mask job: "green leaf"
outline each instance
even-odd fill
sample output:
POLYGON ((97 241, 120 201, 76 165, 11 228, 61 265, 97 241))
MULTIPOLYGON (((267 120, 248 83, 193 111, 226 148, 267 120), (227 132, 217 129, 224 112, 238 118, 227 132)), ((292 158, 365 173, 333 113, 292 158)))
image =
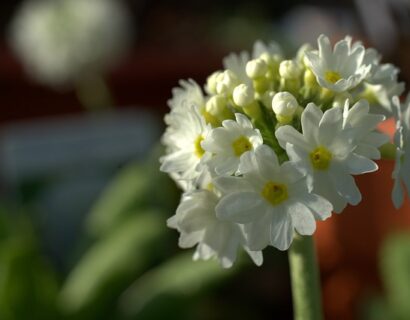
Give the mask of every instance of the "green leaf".
POLYGON ((219 282, 223 279, 233 274, 239 268, 224 269, 215 261, 192 261, 192 252, 189 253, 181 254, 164 263, 156 268, 149 271, 140 278, 125 292, 120 301, 120 308, 122 312, 128 316, 137 314, 143 310, 145 306, 158 297, 165 295, 178 295, 191 296, 199 292, 211 284, 219 282))
POLYGON ((94 236, 101 236, 105 234, 114 227, 134 208, 142 205, 145 200, 149 187, 150 181, 150 177, 145 166, 134 163, 124 168, 115 178, 114 180, 104 191, 89 213, 86 223, 87 228, 90 234, 94 236))
POLYGON ((387 301, 393 312, 397 317, 397 319, 410 319, 410 305, 409 301, 410 293, 410 233, 401 233, 390 236, 385 242, 381 252, 381 269, 384 283, 387 294, 387 301))
POLYGON ((79 312, 96 302, 104 303, 105 299, 111 299, 121 292, 130 280, 143 271, 151 261, 152 251, 160 241, 166 229, 165 224, 161 216, 157 211, 149 210, 142 214, 131 216, 120 225, 111 233, 92 246, 76 266, 69 276, 61 292, 60 301, 61 307, 68 313, 74 313, 79 312))

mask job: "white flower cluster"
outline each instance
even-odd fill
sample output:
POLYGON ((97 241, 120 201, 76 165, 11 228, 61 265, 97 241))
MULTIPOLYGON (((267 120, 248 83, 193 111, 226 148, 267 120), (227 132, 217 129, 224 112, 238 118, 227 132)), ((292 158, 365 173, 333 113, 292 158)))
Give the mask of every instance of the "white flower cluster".
POLYGON ((26 0, 17 13, 12 23, 10 33, 10 43, 14 50, 21 60, 30 75, 40 82, 53 86, 67 85, 87 73, 101 73, 111 66, 123 52, 129 40, 130 32, 130 17, 120 0, 26 0))
MULTIPOLYGON (((224 59, 224 70, 217 71, 209 77, 205 86, 206 96, 194 81, 180 81, 181 87, 174 89, 169 105, 171 110, 165 119, 167 126, 163 141, 167 149, 161 160, 161 170, 168 173, 183 189, 184 193, 175 215, 168 220, 168 225, 180 232, 180 246, 185 248, 196 246, 195 259, 208 259, 216 256, 224 267, 230 267, 235 260, 238 248, 242 247, 258 265, 262 263, 262 250, 269 245, 285 251, 291 245, 295 232, 301 235, 313 235, 317 221, 329 218, 333 210, 339 214, 348 204, 357 205, 361 200, 361 194, 352 176, 376 171, 378 167, 374 160, 381 158, 379 147, 388 141, 388 137, 376 131, 377 125, 398 108, 395 96, 403 92, 403 84, 397 82, 398 69, 389 64, 381 64, 379 54, 373 49, 365 49, 362 44, 347 37, 332 47, 328 38, 322 35, 318 40, 318 51, 305 44, 293 59, 285 59, 278 45, 255 43, 252 56, 245 52, 238 55, 232 54, 224 59)), ((409 181, 409 160, 395 171, 395 177, 409 181)), ((405 111, 406 120, 399 122, 401 133, 409 129, 409 112, 405 111)), ((410 144, 399 137, 398 155, 410 144)))

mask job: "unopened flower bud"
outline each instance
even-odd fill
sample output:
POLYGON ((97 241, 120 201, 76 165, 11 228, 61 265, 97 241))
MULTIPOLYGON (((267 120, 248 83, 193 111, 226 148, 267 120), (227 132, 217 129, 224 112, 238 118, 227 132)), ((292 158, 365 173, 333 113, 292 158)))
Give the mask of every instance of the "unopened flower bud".
POLYGON ((207 102, 205 106, 205 110, 208 115, 210 115, 220 121, 222 121, 226 119, 232 118, 233 114, 232 113, 227 106, 227 98, 222 95, 215 95, 210 98, 207 102))
POLYGON ((217 93, 216 88, 216 84, 217 86, 218 79, 222 73, 221 71, 217 71, 213 73, 207 78, 206 89, 206 91, 210 94, 215 94, 217 93))
POLYGON ((258 78, 264 76, 268 69, 268 65, 267 64, 264 60, 260 59, 256 59, 249 61, 246 65, 246 74, 252 79, 258 78))
POLYGON ((230 70, 225 70, 223 73, 216 76, 216 91, 218 94, 222 94, 231 95, 234 89, 239 83, 239 81, 236 75, 230 70))
POLYGON ((299 105, 297 101, 293 95, 288 92, 279 92, 273 97, 272 104, 272 109, 276 115, 277 119, 280 123, 288 123, 292 120, 293 116, 299 105))
POLYGON ((245 107, 251 104, 254 100, 254 92, 251 86, 249 86, 245 84, 240 84, 234 89, 233 94, 233 100, 235 104, 241 107, 245 107))
POLYGON ((291 60, 285 60, 280 63, 279 70, 280 76, 284 78, 285 79, 290 79, 290 80, 299 78, 300 74, 301 76, 301 71, 298 65, 295 61, 291 60))

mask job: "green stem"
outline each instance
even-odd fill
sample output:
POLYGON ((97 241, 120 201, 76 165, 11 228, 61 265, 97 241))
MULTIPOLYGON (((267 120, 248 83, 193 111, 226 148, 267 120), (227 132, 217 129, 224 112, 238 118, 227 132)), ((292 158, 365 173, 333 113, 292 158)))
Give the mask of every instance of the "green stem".
POLYGON ((90 112, 95 112, 99 111, 108 110, 113 107, 113 99, 109 89, 102 76, 94 75, 90 75, 82 78, 81 80, 77 81, 75 89, 76 90, 76 94, 83 107, 90 112))
POLYGON ((294 320, 322 320, 322 313, 320 287, 319 273, 316 256, 313 237, 311 236, 302 236, 296 235, 289 251, 289 258, 292 289, 294 316, 294 320))

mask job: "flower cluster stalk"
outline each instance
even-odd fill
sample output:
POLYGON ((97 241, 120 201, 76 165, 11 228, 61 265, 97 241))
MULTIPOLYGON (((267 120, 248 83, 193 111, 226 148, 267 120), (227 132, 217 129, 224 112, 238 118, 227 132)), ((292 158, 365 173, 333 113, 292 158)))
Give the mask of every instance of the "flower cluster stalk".
POLYGON ((297 235, 294 239, 289 251, 289 259, 291 279, 293 303, 294 317, 295 320, 319 320, 323 319, 322 312, 321 296, 320 287, 319 272, 314 244, 314 240, 312 236, 301 236, 297 235))

